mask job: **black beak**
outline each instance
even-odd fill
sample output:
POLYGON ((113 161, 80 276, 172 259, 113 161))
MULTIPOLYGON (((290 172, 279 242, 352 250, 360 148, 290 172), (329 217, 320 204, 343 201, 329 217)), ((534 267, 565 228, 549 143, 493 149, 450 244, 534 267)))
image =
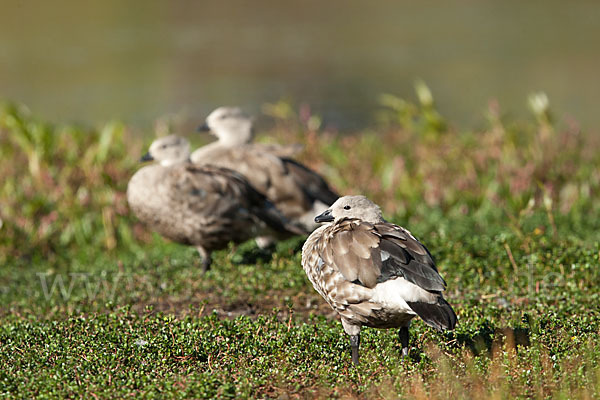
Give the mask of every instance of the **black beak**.
POLYGON ((334 218, 330 209, 327 210, 321 214, 315 217, 315 222, 319 223, 326 222, 330 222, 334 221, 334 218))
POLYGON ((153 161, 154 159, 150 153, 149 152, 145 154, 140 158, 140 162, 142 162, 153 161))
POLYGON ((208 126, 206 122, 205 121, 202 125, 197 128, 197 131, 200 132, 209 132, 211 130, 209 126, 208 126))

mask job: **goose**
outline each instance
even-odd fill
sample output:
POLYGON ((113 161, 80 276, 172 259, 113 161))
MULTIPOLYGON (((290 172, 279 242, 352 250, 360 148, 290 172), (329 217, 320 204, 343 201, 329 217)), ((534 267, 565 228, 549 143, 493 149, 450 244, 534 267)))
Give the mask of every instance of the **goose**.
POLYGON ((403 357, 408 356, 409 326, 412 319, 417 316, 427 324, 438 330, 453 330, 457 321, 457 316, 442 294, 447 284, 440 275, 429 251, 405 228, 385 221, 379 207, 364 196, 346 196, 340 198, 327 210, 315 217, 315 222, 324 223, 310 235, 303 246, 301 263, 309 279, 316 290, 340 316, 342 325, 350 339, 352 362, 358 364, 361 326, 380 328, 398 328, 403 357))
POLYGON ((314 216, 328 208, 339 196, 333 191, 322 177, 302 164, 283 154, 282 150, 252 143, 252 120, 241 112, 240 108, 221 107, 211 113, 207 118, 203 129, 209 129, 219 139, 191 153, 191 161, 196 164, 211 164, 232 169, 244 175, 257 190, 262 193, 291 221, 305 228, 307 235, 318 226, 314 221, 314 216))
POLYGON ((211 252, 226 247, 229 242, 240 243, 257 236, 267 234, 282 238, 304 233, 304 231, 288 223, 284 216, 261 194, 252 187, 243 176, 229 169, 210 165, 195 165, 189 162, 189 144, 187 140, 174 135, 155 140, 151 145, 147 154, 142 157, 141 161, 158 161, 138 170, 129 181, 127 189, 127 200, 132 211, 141 221, 164 237, 179 243, 195 246, 202 259, 202 271, 208 270, 211 263, 211 252))

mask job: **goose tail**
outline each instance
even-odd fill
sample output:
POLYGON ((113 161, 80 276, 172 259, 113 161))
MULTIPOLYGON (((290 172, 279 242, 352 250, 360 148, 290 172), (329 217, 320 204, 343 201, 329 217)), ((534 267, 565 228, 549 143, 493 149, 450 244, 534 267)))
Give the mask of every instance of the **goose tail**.
POLYGON ((438 330, 452 330, 455 328, 457 321, 457 317, 451 305, 440 295, 437 303, 415 302, 407 302, 413 311, 429 325, 438 330))

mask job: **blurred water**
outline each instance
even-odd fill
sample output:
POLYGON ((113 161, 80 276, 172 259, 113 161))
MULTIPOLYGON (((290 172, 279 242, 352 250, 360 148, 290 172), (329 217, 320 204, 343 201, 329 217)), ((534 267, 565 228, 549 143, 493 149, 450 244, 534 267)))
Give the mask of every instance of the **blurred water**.
POLYGON ((414 1, 382 0, 375 2, 342 0, 289 2, 235 0, 215 2, 127 0, 36 2, 3 0, 0 16, 0 98, 23 101, 38 114, 55 121, 79 121, 91 124, 116 117, 148 128, 156 117, 185 109, 199 121, 210 109, 223 104, 239 104, 251 112, 258 112, 260 104, 286 96, 307 103, 341 129, 353 129, 367 125, 382 91, 414 99, 412 81, 421 77, 432 89, 443 115, 463 126, 474 127, 483 120, 482 114, 490 98, 497 98, 505 111, 524 113, 527 93, 537 90, 547 91, 553 108, 582 122, 584 127, 597 131, 600 115, 596 110, 600 101, 600 3, 592 0, 567 1, 414 1))

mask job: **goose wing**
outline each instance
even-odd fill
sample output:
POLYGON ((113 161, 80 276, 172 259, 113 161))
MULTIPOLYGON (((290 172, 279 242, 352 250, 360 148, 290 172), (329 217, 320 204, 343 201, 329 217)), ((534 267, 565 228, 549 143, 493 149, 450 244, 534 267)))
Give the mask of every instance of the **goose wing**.
POLYGON ((346 280, 370 288, 378 284, 394 278, 401 277, 425 290, 438 292, 445 290, 446 284, 440 275, 430 254, 426 248, 404 228, 388 223, 381 223, 373 224, 354 219, 347 219, 332 226, 332 233, 323 236, 327 242, 324 246, 320 246, 320 256, 324 262, 337 268, 346 280))
POLYGON ((173 193, 186 193, 188 196, 179 196, 187 201, 187 206, 193 213, 215 216, 225 216, 242 224, 252 221, 256 223, 263 222, 273 231, 285 236, 306 234, 303 230, 289 223, 287 219, 282 215, 264 195, 259 192, 239 173, 230 169, 211 165, 199 165, 189 164, 183 169, 174 172, 179 173, 178 179, 173 179, 173 185, 177 186, 177 190, 172 190, 173 193))
POLYGON ((308 168, 302 164, 290 158, 282 158, 281 160, 286 170, 301 187, 303 187, 306 194, 310 199, 311 203, 317 200, 329 206, 335 202, 340 196, 331 189, 323 177, 308 168))
POLYGON ((280 210, 289 218, 293 219, 299 217, 312 208, 312 201, 305 191, 304 184, 298 182, 290 173, 283 160, 273 154, 263 151, 259 151, 251 145, 221 150, 205 156, 203 162, 233 169, 243 175, 257 190, 265 195, 280 210))
POLYGON ((218 216, 229 215, 233 216, 240 207, 257 202, 257 196, 253 196, 253 193, 248 191, 248 184, 244 182, 243 178, 232 171, 222 168, 211 166, 200 166, 188 164, 180 168, 171 168, 171 177, 168 181, 171 186, 169 190, 172 195, 177 197, 177 201, 182 203, 190 212, 201 215, 211 215, 218 216))

